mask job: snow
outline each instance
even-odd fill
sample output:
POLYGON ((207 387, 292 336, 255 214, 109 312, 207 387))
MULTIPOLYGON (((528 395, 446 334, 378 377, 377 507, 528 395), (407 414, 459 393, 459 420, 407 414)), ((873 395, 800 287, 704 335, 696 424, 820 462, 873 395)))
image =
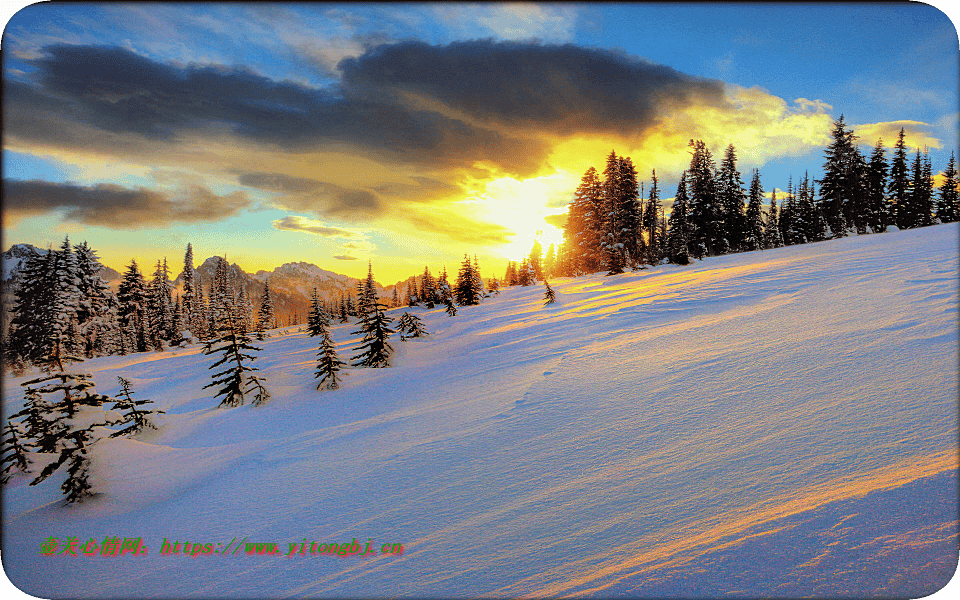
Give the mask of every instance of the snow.
MULTIPOLYGON (((104 439, 94 448, 94 489, 104 493, 81 506, 60 506, 60 474, 33 488, 21 477, 4 490, 3 564, 12 582, 40 597, 435 597, 547 595, 642 596, 922 596, 944 586, 953 573, 957 556, 958 225, 952 224, 713 258, 684 267, 667 265, 622 275, 551 279, 558 303, 544 307, 542 286, 513 287, 450 318, 442 309, 402 308, 420 317, 430 336, 391 344, 398 350, 389 369, 345 369, 340 390, 318 392, 313 376, 318 342, 296 327, 270 332, 257 363, 273 397, 266 406, 216 410, 205 358, 197 347, 85 361, 100 393, 117 393, 116 376, 130 379, 138 398, 155 400, 160 428, 132 439, 104 439), (51 536, 101 540, 106 536, 142 537, 150 554, 136 557, 41 556, 40 544, 51 536), (233 540, 278 543, 281 556, 160 556, 163 539, 226 545, 233 540), (403 543, 403 554, 367 557, 283 556, 305 538, 309 542, 403 543)), ((356 354, 356 323, 333 327, 341 360, 356 354)), ((19 384, 35 374, 3 380, 5 415, 22 403, 19 384)))

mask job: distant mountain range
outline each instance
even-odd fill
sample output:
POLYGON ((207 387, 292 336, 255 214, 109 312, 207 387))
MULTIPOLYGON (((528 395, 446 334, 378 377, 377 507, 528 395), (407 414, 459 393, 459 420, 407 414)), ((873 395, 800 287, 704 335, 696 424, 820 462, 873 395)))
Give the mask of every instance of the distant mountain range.
MULTIPOLYGON (((271 271, 260 270, 254 274, 248 274, 235 263, 227 265, 234 281, 240 284, 256 309, 264 290, 264 284, 269 281, 276 314, 280 323, 286 325, 293 317, 302 323, 306 321, 312 289, 316 287, 321 298, 338 301, 341 295, 356 294, 358 279, 328 271, 309 262, 285 263, 271 271)), ((12 306, 20 268, 25 258, 35 251, 43 254, 48 251, 28 244, 16 244, 2 253, 2 303, 5 315, 12 306)), ((218 257, 209 257, 195 269, 204 287, 204 297, 209 297, 209 287, 214 278, 218 257)), ((123 276, 115 270, 104 266, 101 274, 114 290, 123 276)), ((376 288, 379 296, 387 305, 392 297, 394 285, 384 287, 377 283, 376 288)), ((151 279, 154 268, 148 265, 139 265, 145 279, 151 279)), ((182 291, 182 272, 172 281, 176 291, 182 291)))

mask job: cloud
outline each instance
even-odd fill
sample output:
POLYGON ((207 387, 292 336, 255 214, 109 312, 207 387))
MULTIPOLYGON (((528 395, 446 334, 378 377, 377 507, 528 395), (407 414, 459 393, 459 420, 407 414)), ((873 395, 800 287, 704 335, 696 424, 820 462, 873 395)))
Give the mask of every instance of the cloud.
POLYGON ((65 220, 115 229, 167 226, 179 222, 214 221, 225 219, 249 207, 251 203, 246 194, 238 192, 220 196, 201 186, 193 186, 183 190, 174 198, 169 194, 141 188, 132 189, 112 184, 88 186, 32 180, 4 180, 3 187, 5 216, 11 216, 15 219, 54 210, 66 209, 65 220))
POLYGON ((334 255, 333 258, 339 260, 358 260, 358 258, 353 256, 345 255, 334 255))
POLYGON ((353 220, 382 213, 382 202, 376 194, 367 190, 346 188, 333 183, 319 181, 307 178, 274 173, 255 173, 241 173, 238 178, 239 184, 279 193, 278 202, 285 209, 302 211, 309 210, 321 215, 353 220))
POLYGON ((885 147, 892 148, 898 139, 900 130, 904 130, 904 141, 907 146, 913 148, 924 147, 941 148, 941 140, 932 136, 929 131, 931 125, 918 121, 902 120, 895 121, 855 125, 851 126, 855 135, 859 138, 858 143, 865 145, 874 145, 878 139, 882 139, 885 147))
POLYGON ((327 225, 320 221, 315 220, 300 216, 293 215, 289 215, 281 219, 271 222, 274 228, 280 230, 301 231, 325 237, 349 238, 358 237, 364 237, 362 232, 327 225))
POLYGON ((494 36, 501 39, 516 40, 540 39, 555 42, 565 42, 573 39, 578 15, 577 8, 571 5, 503 4, 449 4, 433 7, 434 13, 446 27, 470 37, 483 37, 494 36))

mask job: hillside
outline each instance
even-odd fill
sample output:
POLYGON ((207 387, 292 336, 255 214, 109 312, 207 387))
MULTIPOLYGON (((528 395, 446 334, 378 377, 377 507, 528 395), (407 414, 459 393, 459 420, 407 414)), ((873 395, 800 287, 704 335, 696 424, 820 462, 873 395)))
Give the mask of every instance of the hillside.
MULTIPOLYGON (((206 358, 197 347, 92 360, 81 364, 104 393, 117 393, 116 375, 131 379, 139 396, 166 410, 160 430, 132 439, 103 440, 93 449, 98 497, 80 506, 61 507, 58 475, 33 488, 21 477, 4 490, 4 564, 8 577, 23 590, 42 597, 416 597, 552 595, 637 596, 923 596, 946 584, 955 569, 957 546, 958 225, 954 224, 706 259, 686 267, 668 265, 612 277, 598 275, 551 281, 559 302, 544 307, 542 286, 514 288, 449 318, 441 309, 408 308, 421 316, 430 336, 394 344, 397 352, 391 369, 347 369, 341 390, 317 392, 313 378, 317 341, 292 327, 271 332, 257 362, 274 397, 267 406, 215 409, 206 358), (150 554, 136 557, 42 556, 37 549, 48 538, 142 537, 150 554), (351 542, 378 549, 373 557, 286 556, 292 543, 351 542), (164 539, 212 544, 214 554, 189 557, 158 554, 164 539), (231 554, 238 541, 277 543, 281 556, 231 554), (403 543, 403 555, 381 554, 382 544, 403 543)), ((3 378, 4 414, 22 405, 20 386, 30 375, 3 378)), ((348 360, 357 341, 353 323, 332 328, 341 358, 348 360)))

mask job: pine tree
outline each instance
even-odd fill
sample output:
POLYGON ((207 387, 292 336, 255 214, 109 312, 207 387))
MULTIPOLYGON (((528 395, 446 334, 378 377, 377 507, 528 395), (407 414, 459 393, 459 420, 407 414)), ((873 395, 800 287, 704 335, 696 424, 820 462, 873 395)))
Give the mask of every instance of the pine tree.
POLYGON ((697 259, 722 253, 725 249, 722 227, 722 214, 718 205, 715 176, 715 167, 711 154, 702 140, 692 141, 688 145, 694 149, 688 174, 688 187, 689 203, 688 212, 689 238, 688 249, 691 256, 697 259))
POLYGON ((867 167, 866 190, 867 202, 872 220, 867 224, 874 233, 880 233, 885 231, 891 222, 890 208, 886 199, 887 177, 888 172, 882 140, 878 139, 867 167))
POLYGON ((422 322, 418 316, 405 312, 401 316, 398 322, 398 331, 401 341, 404 341, 408 338, 415 338, 429 335, 423 327, 422 322))
POLYGON ((919 148, 914 165, 910 199, 913 215, 913 221, 911 226, 916 227, 928 226, 933 224, 933 188, 931 174, 932 169, 927 151, 921 156, 919 148))
POLYGON ((186 340, 183 336, 184 327, 184 323, 182 307, 179 296, 177 296, 173 307, 171 321, 169 342, 171 346, 178 346, 186 340))
POLYGON ((744 224, 744 235, 741 248, 745 251, 764 249, 764 227, 762 219, 762 209, 763 191, 760 182, 758 169, 754 169, 753 176, 750 184, 747 207, 744 224))
POLYGON ((232 314, 227 313, 218 337, 207 342, 204 347, 204 355, 219 353, 223 356, 208 368, 213 369, 226 365, 223 370, 214 374, 212 382, 203 387, 203 389, 220 386, 214 398, 223 396, 219 406, 233 407, 243 405, 245 401, 245 394, 255 393, 254 406, 262 403, 269 397, 262 385, 262 379, 252 374, 259 369, 248 364, 254 361, 255 357, 251 352, 262 350, 251 345, 249 337, 241 332, 232 314))
POLYGON ((764 234, 764 244, 766 248, 774 248, 783 247, 783 242, 780 226, 780 220, 778 216, 778 209, 776 199, 776 189, 773 189, 771 197, 770 205, 765 223, 764 234))
POLYGON ((453 295, 457 304, 461 306, 475 305, 479 304, 482 292, 477 287, 477 274, 469 257, 466 253, 453 289, 453 295))
POLYGON ((189 242, 184 257, 184 263, 182 277, 182 295, 181 295, 186 325, 188 330, 195 336, 199 337, 199 333, 197 325, 198 315, 198 303, 196 274, 193 263, 193 255, 192 246, 189 242))
POLYGON ((746 233, 745 228, 744 204, 746 199, 742 178, 736 166, 737 157, 734 145, 730 144, 727 148, 716 178, 718 204, 721 215, 723 240, 728 252, 735 252, 740 251, 746 233))
POLYGON ((113 423, 113 425, 127 426, 122 429, 113 433, 109 437, 114 437, 134 435, 146 428, 157 429, 156 425, 150 419, 151 415, 162 414, 166 411, 148 410, 140 410, 140 406, 154 403, 150 400, 134 400, 132 396, 136 393, 132 389, 130 381, 121 377, 117 377, 121 389, 118 395, 114 400, 113 410, 125 411, 120 421, 113 423))
POLYGON ((317 387, 318 390, 322 389, 335 390, 339 388, 339 383, 338 371, 347 364, 340 360, 336 352, 335 345, 328 328, 324 325, 320 334, 320 343, 317 355, 317 369, 314 376, 315 379, 320 378, 317 387))
POLYGON ((545 289, 544 296, 545 301, 544 305, 548 305, 556 302, 555 293, 554 291, 547 281, 548 280, 544 280, 545 289))
POLYGON ((94 251, 85 242, 74 246, 77 266, 77 287, 80 299, 76 312, 76 324, 83 341, 80 350, 87 359, 98 355, 112 353, 115 349, 116 334, 119 330, 117 319, 117 298, 101 275, 103 267, 94 251))
POLYGON ((25 390, 25 408, 10 418, 24 417, 25 432, 29 439, 26 445, 36 448, 39 452, 58 455, 47 463, 30 485, 37 485, 54 473, 63 465, 67 465, 67 476, 61 487, 68 503, 79 502, 93 494, 89 481, 89 460, 86 450, 98 437, 96 432, 107 423, 98 421, 104 417, 103 410, 97 410, 110 398, 94 393, 94 385, 89 375, 65 372, 61 361, 51 358, 47 363, 57 365, 60 371, 21 383, 25 390), (44 401, 44 396, 61 397, 53 402, 44 401))
POLYGON ((425 304, 426 308, 430 309, 434 308, 435 304, 438 300, 436 292, 436 284, 432 275, 430 274, 428 266, 425 266, 423 274, 420 279, 420 284, 418 298, 425 304))
POLYGON ((389 366, 389 362, 393 349, 387 340, 394 331, 388 327, 393 320, 383 312, 384 306, 378 302, 374 302, 368 309, 368 311, 360 316, 360 330, 352 334, 363 334, 362 344, 355 349, 360 352, 351 358, 354 366, 376 368, 381 368, 389 366))
POLYGON ((665 248, 668 260, 673 264, 684 265, 689 264, 688 248, 690 237, 688 221, 688 201, 686 191, 686 171, 681 176, 678 186, 670 217, 667 223, 668 230, 666 235, 665 248))
POLYGON ((257 336, 258 340, 263 340, 265 330, 274 328, 274 308, 269 285, 269 281, 265 281, 264 286, 264 290, 261 299, 257 320, 257 336))
POLYGON ((20 282, 15 291, 15 299, 5 351, 5 359, 11 364, 41 364, 51 353, 51 341, 52 305, 56 294, 57 282, 55 277, 56 253, 51 250, 44 253, 33 250, 23 261, 20 276, 20 282))
MULTIPOLYGON (((601 207, 603 190, 602 184, 594 168, 590 167, 585 173, 570 205, 567 221, 564 227, 564 241, 571 249, 571 258, 573 273, 577 275, 599 271, 599 253, 602 231, 601 207)), ((511 280, 508 263, 508 272, 503 279, 508 285, 516 285, 511 280)))
POLYGON ((644 209, 642 223, 642 228, 647 236, 647 251, 646 262, 651 265, 657 265, 663 257, 665 240, 658 235, 659 218, 662 211, 659 195, 658 180, 655 169, 653 170, 650 194, 644 209))
POLYGON ((891 161, 889 186, 888 190, 895 224, 899 229, 908 228, 913 221, 913 217, 910 209, 909 196, 910 182, 906 154, 904 130, 901 128, 891 161))
POLYGON ((307 331, 310 336, 317 336, 321 335, 324 329, 329 323, 324 313, 321 308, 317 288, 314 287, 311 294, 311 300, 310 311, 308 315, 307 331))
POLYGON ((939 189, 940 197, 937 206, 937 218, 943 223, 952 222, 960 220, 960 206, 958 188, 959 183, 954 154, 952 151, 950 159, 944 174, 944 180, 939 189))
POLYGON ((0 484, 6 484, 9 480, 11 471, 16 470, 22 473, 29 473, 30 469, 30 461, 27 454, 27 449, 20 443, 23 436, 19 433, 18 428, 12 422, 8 422, 3 431, 3 453, 0 459, 0 484))
POLYGON ((162 349, 161 340, 169 340, 171 335, 172 313, 172 308, 170 304, 171 288, 167 273, 166 261, 162 264, 158 259, 150 288, 150 292, 148 296, 148 309, 147 313, 150 324, 150 332, 156 338, 152 344, 158 349, 162 349))
POLYGON ((450 316, 456 316, 457 312, 452 296, 447 295, 443 300, 445 307, 445 312, 450 316))
POLYGON ((136 352, 143 352, 149 349, 149 324, 147 315, 149 298, 149 291, 135 260, 131 260, 131 264, 128 267, 118 288, 119 317, 121 325, 126 329, 128 336, 132 334, 131 345, 136 352))
POLYGON ((398 287, 399 289, 399 284, 394 286, 392 294, 391 304, 391 308, 395 308, 401 306, 401 302, 400 301, 398 287))

